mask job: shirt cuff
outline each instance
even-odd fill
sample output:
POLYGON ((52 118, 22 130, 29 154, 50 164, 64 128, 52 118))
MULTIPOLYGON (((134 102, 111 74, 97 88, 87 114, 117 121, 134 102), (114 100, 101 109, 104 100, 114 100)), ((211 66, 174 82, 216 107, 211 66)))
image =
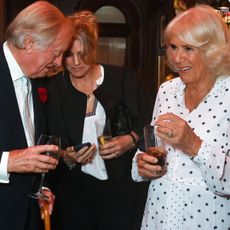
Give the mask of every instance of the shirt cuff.
POLYGON ((9 179, 10 175, 7 171, 7 167, 9 155, 9 152, 3 152, 2 155, 0 165, 0 183, 9 183, 9 179))

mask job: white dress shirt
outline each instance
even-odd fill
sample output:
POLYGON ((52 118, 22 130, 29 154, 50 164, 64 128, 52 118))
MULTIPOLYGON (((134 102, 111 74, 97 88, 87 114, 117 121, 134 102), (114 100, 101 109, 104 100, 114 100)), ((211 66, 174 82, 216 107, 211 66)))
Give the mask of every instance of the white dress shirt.
MULTIPOLYGON (((92 114, 85 117, 84 125, 83 130, 83 136, 82 140, 84 144, 86 142, 95 143, 97 147, 97 151, 95 156, 90 164, 88 164, 82 165, 81 170, 85 173, 95 177, 101 180, 106 180, 109 178, 108 177, 104 161, 101 157, 99 153, 99 149, 98 144, 96 132, 95 121, 97 120, 106 119, 106 115, 104 109, 99 101, 97 101, 95 110, 95 114, 92 114)), ((100 69, 101 75, 99 79, 98 78, 96 82, 98 86, 102 84, 104 80, 104 70, 103 66, 100 66, 100 69)))
MULTIPOLYGON (((26 136, 28 146, 32 146, 34 140, 30 140, 27 128, 26 129, 25 121, 23 118, 22 104, 24 100, 20 84, 20 78, 26 75, 21 71, 21 69, 17 63, 13 55, 9 49, 6 41, 3 45, 3 49, 8 65, 12 79, 14 86, 15 91, 19 107, 20 113, 22 120, 26 136)), ((9 154, 9 152, 3 152, 0 164, 0 183, 9 183, 9 174, 7 171, 7 166, 9 154)), ((32 120, 32 123, 34 123, 34 118, 33 120, 34 115, 33 111, 32 94, 30 93, 30 111, 31 116, 32 120)), ((28 89, 31 91, 31 84, 28 89)), ((29 83, 30 84, 30 80, 29 83)))

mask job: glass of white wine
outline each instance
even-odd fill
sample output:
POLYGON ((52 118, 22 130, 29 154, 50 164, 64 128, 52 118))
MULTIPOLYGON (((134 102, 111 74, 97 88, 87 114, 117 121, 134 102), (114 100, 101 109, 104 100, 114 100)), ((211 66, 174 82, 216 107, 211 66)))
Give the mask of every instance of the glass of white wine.
MULTIPOLYGON (((38 141, 37 145, 55 145, 59 147, 59 151, 52 152, 52 151, 40 153, 52 157, 58 160, 60 157, 61 143, 61 139, 62 138, 51 135, 41 134, 41 135, 38 141)), ((41 175, 41 179, 39 185, 38 191, 37 192, 28 194, 29 197, 36 199, 42 199, 46 200, 48 197, 42 193, 42 188, 44 185, 44 181, 45 173, 42 173, 41 175)))
POLYGON ((97 135, 98 145, 102 145, 106 143, 110 140, 111 140, 112 136, 111 132, 111 128, 109 119, 100 119, 102 120, 97 120, 95 121, 96 131, 97 135))

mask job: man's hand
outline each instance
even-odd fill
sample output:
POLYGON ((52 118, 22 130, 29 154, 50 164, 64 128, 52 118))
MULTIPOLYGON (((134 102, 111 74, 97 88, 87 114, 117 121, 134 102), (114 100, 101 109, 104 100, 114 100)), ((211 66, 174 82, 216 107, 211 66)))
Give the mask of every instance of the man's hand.
POLYGON ((38 145, 40 146, 35 146, 24 149, 18 150, 14 150, 9 152, 8 166, 8 170, 7 170, 10 174, 11 172, 24 173, 32 173, 30 172, 39 173, 46 173, 50 170, 51 170, 55 169, 59 161, 55 159, 50 156, 42 155, 41 153, 45 152, 50 151, 54 152, 59 150, 58 146, 52 145, 38 145))

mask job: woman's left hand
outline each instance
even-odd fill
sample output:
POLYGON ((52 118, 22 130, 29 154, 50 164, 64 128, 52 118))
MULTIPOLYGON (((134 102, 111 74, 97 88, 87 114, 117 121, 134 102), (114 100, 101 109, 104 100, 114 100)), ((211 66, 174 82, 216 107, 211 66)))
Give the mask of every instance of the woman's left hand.
POLYGON ((186 121, 174 114, 170 113, 165 113, 167 114, 160 115, 154 124, 159 127, 157 127, 157 135, 165 141, 180 149, 187 154, 191 156, 193 156, 197 155, 197 153, 201 145, 202 141, 194 132, 190 126, 188 125, 186 121))
POLYGON ((99 150, 100 154, 103 159, 111 159, 116 158, 120 156, 124 153, 131 149, 133 144, 133 141, 130 135, 121 135, 123 136, 118 136, 113 138, 105 144, 99 146, 99 150))

